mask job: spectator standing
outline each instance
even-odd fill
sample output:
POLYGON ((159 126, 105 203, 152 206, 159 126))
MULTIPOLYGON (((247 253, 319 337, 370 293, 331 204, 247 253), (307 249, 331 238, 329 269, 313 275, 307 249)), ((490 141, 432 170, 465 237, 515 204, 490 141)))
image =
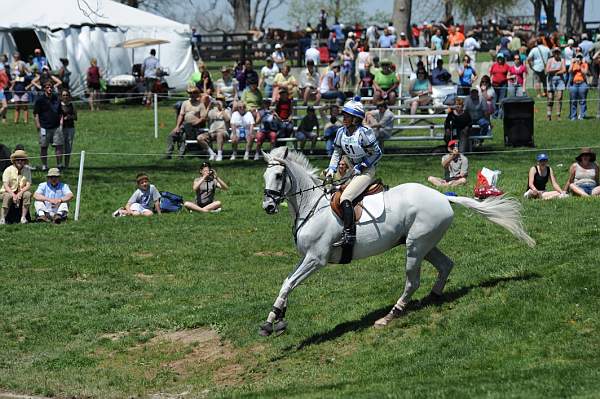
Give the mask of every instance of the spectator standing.
POLYGON ((306 140, 311 140, 310 154, 313 155, 318 135, 319 128, 319 124, 318 119, 316 115, 314 107, 308 106, 306 115, 302 119, 299 125, 295 135, 301 152, 305 152, 304 151, 306 140))
POLYGON ((152 216, 154 213, 161 214, 160 205, 160 194, 154 185, 150 184, 148 175, 144 173, 140 173, 136 177, 137 188, 132 195, 124 208, 120 208, 113 213, 113 217, 128 216, 152 216))
POLYGON ((153 90, 158 78, 157 74, 160 67, 159 61, 156 57, 156 50, 151 48, 149 57, 144 59, 142 66, 142 74, 144 78, 145 88, 143 103, 148 107, 150 107, 152 103, 152 94, 153 90))
POLYGON ((278 65, 274 63, 273 58, 270 56, 266 58, 266 65, 262 67, 260 74, 259 86, 263 91, 265 97, 271 98, 273 94, 273 88, 275 76, 280 72, 278 65))
POLYGON ((58 89, 63 83, 56 77, 52 75, 48 66, 44 66, 39 74, 31 81, 31 85, 35 86, 39 90, 43 92, 43 88, 47 82, 52 83, 53 89, 58 89))
POLYGON ((345 36, 343 32, 343 28, 338 19, 336 18, 331 28, 332 31, 335 32, 336 36, 338 39, 343 41, 345 38, 345 36))
MULTIPOLYGON (((600 69, 600 47, 599 45, 599 50, 597 50, 593 57, 593 62, 597 69, 600 69)), ((596 118, 600 120, 600 97, 598 100, 596 118)), ((600 96, 600 76, 598 76, 597 79, 597 91, 599 98, 600 96)), ((600 34, 598 35, 597 36, 597 40, 600 40, 600 34)), ((600 43, 600 41, 597 41, 597 43, 600 43)))
POLYGON ((67 219, 68 213, 68 204, 74 197, 68 185, 61 181, 61 171, 57 168, 50 168, 47 174, 47 181, 39 185, 33 196, 35 200, 34 205, 36 216, 36 220, 46 222, 51 221, 58 224, 67 219))
POLYGON ((194 203, 189 201, 184 202, 184 207, 192 212, 192 211, 205 213, 210 212, 216 213, 221 211, 222 202, 214 200, 216 189, 227 191, 229 187, 227 185, 217 174, 217 173, 211 166, 209 162, 204 162, 200 169, 200 176, 194 179, 192 188, 196 195, 196 199, 194 203))
POLYGON ((381 70, 374 73, 374 77, 373 84, 374 94, 373 98, 375 102, 386 101, 391 105, 394 105, 398 94, 397 91, 399 85, 399 81, 397 75, 392 69, 392 65, 391 60, 385 59, 381 61, 381 70))
POLYGON ((461 55, 462 50, 462 46, 465 40, 465 36, 458 28, 450 26, 448 30, 449 59, 449 65, 453 67, 458 65, 461 55))
POLYGON ((383 33, 379 38, 378 41, 378 46, 381 48, 390 48, 394 45, 395 40, 394 36, 391 35, 388 28, 384 28, 383 33))
POLYGON ((405 32, 401 32, 398 40, 395 45, 396 48, 409 48, 412 46, 411 45, 406 36, 405 32))
POLYGON ((271 56, 274 62, 281 71, 282 69, 285 64, 287 60, 284 51, 283 53, 282 45, 278 42, 275 46, 275 50, 272 54, 271 56))
POLYGON ((458 139, 460 146, 460 152, 463 153, 467 151, 469 142, 469 135, 472 123, 469 113, 464 112, 464 102, 462 98, 457 98, 456 103, 451 112, 449 112, 444 123, 445 135, 445 139, 448 143, 452 140, 458 139))
POLYGON ((0 225, 5 224, 8 213, 11 206, 15 206, 21 209, 21 216, 20 223, 23 224, 27 223, 27 216, 31 200, 31 194, 30 189, 32 182, 30 169, 26 167, 28 160, 28 154, 23 150, 16 150, 10 157, 12 165, 6 168, 3 173, 2 180, 2 185, 0 188, 0 195, 2 199, 2 206, 0 209, 0 225))
POLYGON ((385 140, 391 137, 393 129, 394 114, 389 110, 385 101, 380 101, 377 105, 377 109, 370 111, 367 113, 365 122, 373 131, 379 143, 380 148, 383 149, 385 140))
POLYGON ((600 195, 599 176, 599 168, 595 161, 596 161, 596 154, 588 147, 584 147, 576 158, 576 162, 572 164, 569 170, 569 177, 564 191, 568 190, 575 195, 583 197, 600 195))
POLYGON ((574 40, 572 39, 568 39, 567 44, 567 45, 563 50, 563 58, 565 61, 565 66, 567 70, 568 71, 570 67, 572 60, 575 55, 574 40))
POLYGON ((75 133, 75 122, 77 119, 77 112, 72 101, 70 92, 64 88, 61 92, 62 127, 64 142, 64 167, 68 168, 70 164, 70 159, 73 148, 73 144, 75 133))
POLYGON ((98 67, 96 58, 92 58, 90 61, 90 66, 87 70, 87 86, 89 98, 88 100, 91 111, 98 111, 99 108, 96 102, 100 88, 100 83, 101 75, 100 70, 98 67))
POLYGON ((544 39, 540 37, 536 41, 537 45, 530 51, 527 59, 530 67, 534 73, 534 87, 537 91, 538 97, 545 97, 547 92, 547 81, 545 72, 546 64, 550 55, 550 51, 548 47, 544 45, 544 39))
POLYGON ((378 41, 377 32, 377 28, 374 24, 370 24, 366 31, 366 36, 369 48, 373 48, 377 47, 378 41))
POLYGON ((498 53, 496 57, 496 62, 490 67, 489 74, 490 72, 492 86, 495 91, 496 108, 493 117, 496 118, 503 118, 503 112, 502 101, 506 96, 508 84, 508 79, 509 67, 505 61, 504 53, 498 53))
POLYGON ((302 98, 303 98, 303 105, 306 106, 310 98, 315 98, 315 105, 319 104, 321 96, 319 89, 320 75, 316 69, 314 64, 312 60, 308 60, 305 69, 301 71, 300 76, 300 82, 299 86, 302 98))
POLYGON ((593 42, 589 40, 588 34, 585 32, 581 34, 581 41, 578 46, 579 47, 580 47, 583 53, 584 59, 587 63, 591 62, 591 60, 592 54, 590 54, 592 47, 593 49, 594 44, 593 42))
POLYGON ((369 48, 370 48, 368 44, 364 44, 361 48, 360 46, 356 59, 356 66, 360 80, 361 80, 368 70, 367 65, 371 64, 371 60, 369 52, 369 48))
POLYGON ((319 65, 320 61, 320 52, 318 48, 318 42, 314 41, 308 49, 306 50, 305 55, 305 65, 307 65, 309 61, 312 61, 314 66, 316 67, 319 65))
POLYGON ((215 84, 216 90, 216 96, 223 96, 225 103, 227 107, 231 107, 234 102, 238 99, 238 83, 236 79, 232 77, 231 68, 227 66, 222 66, 221 70, 222 78, 218 79, 215 84))
POLYGON ((329 31, 329 29, 327 25, 327 13, 325 9, 321 9, 319 13, 319 25, 317 26, 317 30, 320 34, 320 37, 323 37, 323 33, 325 33, 329 31))
POLYGON ((569 70, 570 76, 570 84, 569 88, 570 96, 570 119, 572 120, 585 118, 587 110, 587 94, 588 90, 587 79, 587 75, 589 72, 589 67, 584 59, 583 54, 579 53, 573 60, 569 70), (577 108, 579 104, 579 116, 577 113, 577 108))
POLYGON ((360 80, 358 86, 358 92, 361 97, 373 97, 374 93, 373 84, 374 80, 374 76, 371 72, 370 64, 368 61, 365 65, 365 70, 361 73, 360 80))
POLYGON ((523 96, 527 94, 525 85, 526 83, 527 68, 522 62, 522 60, 519 54, 515 54, 513 60, 514 61, 513 65, 509 66, 509 72, 507 76, 508 80, 507 97, 519 96, 523 96))
POLYGON ((558 48, 554 48, 552 52, 553 53, 553 57, 549 59, 546 65, 546 73, 548 81, 547 85, 548 89, 547 114, 547 119, 552 120, 552 115, 554 100, 557 104, 557 120, 560 120, 561 114, 563 93, 565 89, 565 77, 567 72, 564 59, 561 58, 561 50, 558 48))
POLYGON ((2 124, 6 124, 6 115, 8 107, 6 94, 5 89, 8 85, 10 80, 6 71, 4 64, 0 62, 0 117, 2 121, 2 124))
POLYGON ((539 198, 547 200, 559 197, 564 197, 566 194, 561 188, 557 182, 552 169, 548 164, 549 159, 546 153, 541 153, 536 156, 537 164, 531 167, 529 171, 527 189, 523 196, 528 199, 539 198), (555 191, 546 191, 546 187, 549 179, 555 191))
POLYGON ((72 74, 69 68, 68 69, 69 63, 68 59, 64 58, 60 58, 61 64, 61 66, 58 72, 58 79, 62 82, 61 89, 71 90, 70 89, 70 82, 71 74, 72 74))
POLYGON ((23 120, 26 125, 29 120, 29 112, 28 107, 29 99, 29 95, 27 91, 27 87, 30 81, 29 75, 30 71, 25 62, 20 59, 20 53, 16 51, 13 55, 14 62, 11 65, 11 73, 13 80, 11 81, 10 90, 13 94, 12 99, 15 104, 14 124, 19 123, 20 113, 23 112, 23 120))
POLYGON ((440 178, 432 176, 428 176, 428 181, 433 185, 437 187, 454 187, 459 185, 463 185, 467 183, 468 169, 468 158, 459 152, 459 142, 456 140, 450 140, 447 147, 448 153, 442 157, 442 166, 444 169, 444 178, 440 178))
POLYGON ((459 82, 458 95, 468 95, 471 87, 474 82, 477 78, 477 74, 471 63, 470 56, 465 54, 463 58, 463 65, 459 67, 458 71, 459 77, 459 82))
POLYGON ((478 88, 479 97, 486 101, 490 114, 493 114, 495 109, 495 91, 491 84, 491 80, 488 75, 484 75, 480 80, 480 84, 478 88))
POLYGON ((479 125, 481 135, 488 135, 490 128, 490 111, 485 99, 481 98, 477 89, 471 89, 468 97, 464 101, 464 105, 465 111, 469 114, 472 123, 479 125))
POLYGON ((254 140, 254 131, 255 119, 250 111, 246 111, 246 104, 242 102, 238 105, 238 109, 234 111, 231 117, 231 134, 232 154, 229 160, 235 160, 237 156, 237 148, 239 141, 245 141, 246 143, 245 151, 243 159, 245 160, 249 160, 249 156, 254 140))
POLYGON ((44 86, 44 95, 37 99, 34 105, 35 124, 39 132, 40 152, 42 167, 42 171, 48 170, 48 162, 47 158, 48 146, 51 145, 55 147, 55 151, 56 161, 59 168, 63 168, 62 158, 64 142, 63 131, 60 127, 63 112, 60 100, 53 91, 53 87, 50 82, 46 82, 44 86))
POLYGON ((329 36, 327 43, 328 51, 329 49, 329 54, 331 58, 336 59, 338 54, 340 50, 340 44, 335 32, 332 31, 329 36))
POLYGON ((37 48, 34 51, 34 56, 32 60, 32 65, 35 65, 37 70, 40 71, 46 66, 50 67, 49 66, 46 57, 42 55, 42 53, 41 49, 37 48))

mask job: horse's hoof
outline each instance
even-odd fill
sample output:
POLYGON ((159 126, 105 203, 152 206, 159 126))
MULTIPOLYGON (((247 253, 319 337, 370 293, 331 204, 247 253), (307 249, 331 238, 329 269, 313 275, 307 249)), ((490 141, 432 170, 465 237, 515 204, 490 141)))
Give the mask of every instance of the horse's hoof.
POLYGON ((259 335, 266 337, 272 335, 273 333, 278 336, 284 333, 287 328, 287 322, 283 318, 272 323, 266 322, 260 325, 259 331, 259 335))
POLYGON ((382 318, 378 319, 374 324, 374 328, 379 329, 386 327, 390 322, 399 317, 404 313, 404 311, 393 308, 387 315, 382 318))

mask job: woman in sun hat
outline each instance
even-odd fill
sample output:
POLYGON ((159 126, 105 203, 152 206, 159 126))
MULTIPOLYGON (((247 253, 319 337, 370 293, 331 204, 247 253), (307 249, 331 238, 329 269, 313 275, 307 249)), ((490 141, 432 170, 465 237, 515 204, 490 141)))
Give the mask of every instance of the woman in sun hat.
POLYGON ((527 190, 524 195, 524 197, 530 199, 537 198, 541 198, 546 200, 566 196, 566 193, 561 188, 557 182, 552 169, 548 164, 549 159, 547 153, 541 153, 536 156, 537 164, 531 167, 529 171, 527 190), (549 180, 550 181, 555 191, 546 191, 546 186, 549 180))
POLYGON ((584 197, 591 196, 596 196, 600 195, 599 178, 599 166, 595 163, 596 159, 596 154, 588 147, 584 147, 576 158, 576 162, 571 165, 569 177, 565 187, 565 191, 569 190, 575 195, 584 197))

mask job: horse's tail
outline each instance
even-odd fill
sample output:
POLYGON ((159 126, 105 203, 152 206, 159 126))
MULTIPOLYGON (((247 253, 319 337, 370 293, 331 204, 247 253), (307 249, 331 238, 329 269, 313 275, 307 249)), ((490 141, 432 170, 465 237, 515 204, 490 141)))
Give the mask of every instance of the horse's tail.
POLYGON ((533 247, 536 243, 534 239, 528 235, 523 226, 521 212, 522 208, 520 203, 515 198, 506 198, 502 196, 498 197, 490 197, 481 202, 471 198, 465 197, 458 197, 448 196, 447 199, 452 203, 457 203, 474 211, 494 223, 504 228, 519 239, 525 242, 528 246, 533 247))

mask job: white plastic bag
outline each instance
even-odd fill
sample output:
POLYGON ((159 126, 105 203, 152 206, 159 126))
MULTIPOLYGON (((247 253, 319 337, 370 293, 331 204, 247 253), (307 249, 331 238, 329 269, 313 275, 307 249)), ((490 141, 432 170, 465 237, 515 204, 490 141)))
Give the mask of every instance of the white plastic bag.
POLYGON ((498 179, 500 174, 501 174, 501 171, 497 170, 492 170, 485 167, 483 167, 480 173, 485 177, 487 181, 489 186, 495 187, 497 184, 498 179))

